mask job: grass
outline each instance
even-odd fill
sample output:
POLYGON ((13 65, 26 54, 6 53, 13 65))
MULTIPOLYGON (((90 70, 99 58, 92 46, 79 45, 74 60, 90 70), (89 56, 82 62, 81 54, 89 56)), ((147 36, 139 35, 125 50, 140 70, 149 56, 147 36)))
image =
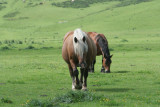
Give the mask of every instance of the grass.
MULTIPOLYGON (((118 55, 113 52, 114 55, 111 74, 104 75, 99 72, 101 65, 100 66, 101 60, 96 60, 98 61, 96 65, 96 70, 94 74, 89 74, 88 83, 88 89, 91 94, 95 93, 95 96, 103 95, 110 101, 95 100, 96 104, 91 101, 93 104, 89 102, 82 102, 84 101, 77 102, 66 104, 61 103, 64 97, 64 101, 68 101, 66 96, 71 94, 69 92, 71 89, 71 80, 68 71, 67 66, 60 56, 61 50, 59 49, 50 49, 30 50, 20 50, 22 51, 14 50, 8 50, 1 52, 1 68, 1 84, 3 88, 1 88, 1 97, 6 97, 10 99, 14 103, 11 106, 16 105, 14 106, 24 105, 27 101, 32 99, 40 102, 44 104, 52 102, 55 96, 57 98, 57 102, 61 105, 78 106, 77 104, 81 103, 82 105, 91 106, 104 106, 109 105, 107 106, 114 105, 121 106, 125 105, 126 106, 130 106, 130 104, 142 106, 147 105, 154 106, 158 105, 159 94, 159 71, 158 73, 159 67, 157 66, 158 62, 158 54, 154 55, 154 52, 133 52, 131 51, 126 53, 120 52, 118 55), (149 60, 154 60, 154 63, 147 61, 149 60), (58 79, 65 77, 65 79, 61 80, 58 79), (151 53, 152 57, 148 58, 151 53), (141 56, 145 54, 145 58, 141 56), (12 73, 9 72, 14 72, 14 76, 12 73), (124 55, 126 57, 120 57, 124 55), (153 65, 151 67, 147 65, 153 65)), ((10 105, 3 103, 0 105, 6 106, 10 106, 10 105)), ((81 95, 77 95, 78 98, 81 95)), ((101 57, 96 58, 100 59, 101 57)))
POLYGON ((15 12, 9 13, 3 16, 5 18, 10 18, 14 17, 18 14, 20 13, 17 11, 15 12))
MULTIPOLYGON (((160 85, 159 81, 160 71, 159 73, 160 67, 159 61, 160 51, 159 43, 160 31, 159 13, 160 5, 159 0, 143 1, 134 0, 134 4, 129 0, 118 1, 98 2, 90 3, 89 7, 83 8, 65 8, 53 6, 52 3, 62 3, 68 0, 46 0, 45 2, 38 0, 26 0, 25 3, 20 0, 5 0, 5 4, 2 0, 0 0, 0 88, 0 106, 5 107, 33 106, 37 105, 46 106, 93 107, 119 106, 134 107, 158 107, 160 104, 160 90, 159 92, 160 85), (101 63, 101 56, 97 56, 97 61, 95 67, 95 73, 89 73, 88 82, 88 92, 79 91, 71 92, 71 80, 67 65, 62 58, 61 51, 64 33, 79 27, 86 31, 94 31, 102 33, 107 37, 109 43, 109 47, 113 55, 111 69, 111 74, 104 74, 100 73, 101 63), (1 9, 2 6, 6 8, 1 9)), ((89 3, 91 1, 87 0, 85 2, 89 3)))
POLYGON ((0 5, 0 10, 4 9, 5 8, 7 7, 3 6, 0 5))
POLYGON ((4 103, 13 103, 10 99, 6 98, 1 98, 1 102, 4 103))
POLYGON ((55 102, 64 103, 71 103, 84 102, 95 101, 99 100, 99 101, 104 97, 97 96, 92 93, 81 91, 71 91, 63 95, 59 95, 58 97, 54 97, 56 98, 52 100, 55 102))
POLYGON ((58 95, 53 99, 51 99, 47 101, 42 101, 35 99, 28 100, 27 99, 26 106, 38 106, 45 107, 43 106, 51 107, 60 106, 62 104, 69 104, 73 103, 71 104, 75 103, 84 102, 99 101, 103 100, 106 101, 110 100, 101 96, 97 96, 89 92, 79 91, 70 91, 62 95, 58 95))

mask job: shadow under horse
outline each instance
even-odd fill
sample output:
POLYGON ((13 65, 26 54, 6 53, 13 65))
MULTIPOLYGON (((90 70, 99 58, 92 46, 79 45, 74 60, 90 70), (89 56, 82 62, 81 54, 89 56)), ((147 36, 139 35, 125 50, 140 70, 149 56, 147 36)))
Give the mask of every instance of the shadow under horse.
MULTIPOLYGON (((97 56, 102 55, 102 65, 101 72, 104 73, 108 73, 112 72, 110 71, 111 61, 112 63, 111 59, 113 55, 110 55, 110 53, 107 39, 106 38, 104 35, 105 34, 101 34, 94 32, 87 32, 88 36, 92 37, 91 38, 94 42, 97 48, 97 56)), ((90 68, 89 72, 94 72, 94 65, 96 62, 96 58, 91 65, 90 68)))
POLYGON ((76 29, 76 30, 69 32, 65 35, 63 42, 62 53, 63 58, 68 65, 69 71, 70 71, 70 75, 72 79, 72 90, 79 89, 86 90, 87 88, 87 80, 89 67, 92 63, 94 60, 96 56, 97 50, 96 51, 96 46, 91 38, 84 32, 80 29, 76 29), (81 76, 80 77, 80 81, 78 77, 79 73, 77 67, 80 67, 81 76))

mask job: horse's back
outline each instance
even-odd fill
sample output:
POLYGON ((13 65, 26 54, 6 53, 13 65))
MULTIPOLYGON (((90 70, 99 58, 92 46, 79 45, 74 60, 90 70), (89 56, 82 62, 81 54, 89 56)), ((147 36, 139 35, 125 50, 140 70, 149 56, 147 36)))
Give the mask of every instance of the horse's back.
POLYGON ((96 35, 99 36, 103 38, 107 43, 108 44, 107 38, 106 38, 104 34, 100 34, 96 35))
POLYGON ((97 48, 97 55, 102 55, 102 53, 99 45, 97 41, 97 39, 100 37, 98 36, 102 36, 103 39, 104 37, 104 35, 102 34, 100 34, 96 32, 87 32, 87 33, 89 36, 94 42, 97 48))
POLYGON ((107 40, 104 34, 95 32, 87 32, 87 33, 92 39, 92 40, 96 41, 99 37, 102 37, 106 42, 107 40))
POLYGON ((87 32, 87 33, 91 39, 95 42, 96 42, 96 41, 95 37, 99 34, 95 32, 87 32))

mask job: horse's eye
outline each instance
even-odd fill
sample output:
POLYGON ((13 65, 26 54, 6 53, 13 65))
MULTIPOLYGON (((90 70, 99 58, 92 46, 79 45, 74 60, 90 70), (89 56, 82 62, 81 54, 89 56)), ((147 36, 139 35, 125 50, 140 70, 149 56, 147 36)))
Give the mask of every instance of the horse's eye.
POLYGON ((83 42, 85 42, 85 41, 86 40, 84 36, 82 40, 84 41, 83 42))

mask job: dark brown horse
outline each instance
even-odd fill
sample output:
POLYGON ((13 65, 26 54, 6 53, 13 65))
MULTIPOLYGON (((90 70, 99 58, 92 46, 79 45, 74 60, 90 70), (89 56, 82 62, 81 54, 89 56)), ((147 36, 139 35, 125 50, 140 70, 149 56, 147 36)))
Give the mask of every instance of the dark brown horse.
MULTIPOLYGON (((101 34, 94 32, 88 32, 87 34, 89 35, 96 45, 97 49, 97 56, 100 55, 102 55, 102 65, 101 72, 108 73, 110 73, 111 59, 112 55, 110 55, 109 47, 108 46, 108 42, 105 36, 103 35, 105 34, 101 34)), ((94 65, 96 61, 94 61, 91 67, 91 70, 89 71, 94 72, 94 65)))
POLYGON ((97 53, 96 46, 91 38, 84 32, 80 29, 76 29, 75 31, 68 32, 65 36, 64 38, 62 50, 62 54, 63 58, 68 65, 69 71, 70 71, 70 75, 72 79, 72 88, 73 90, 78 89, 86 90, 87 89, 87 85, 88 69, 90 65, 93 61, 95 58, 97 53), (78 73, 77 67, 80 67, 81 74, 80 78, 80 82, 78 77, 79 71, 78 73), (83 80, 84 77, 84 82, 83 80))

